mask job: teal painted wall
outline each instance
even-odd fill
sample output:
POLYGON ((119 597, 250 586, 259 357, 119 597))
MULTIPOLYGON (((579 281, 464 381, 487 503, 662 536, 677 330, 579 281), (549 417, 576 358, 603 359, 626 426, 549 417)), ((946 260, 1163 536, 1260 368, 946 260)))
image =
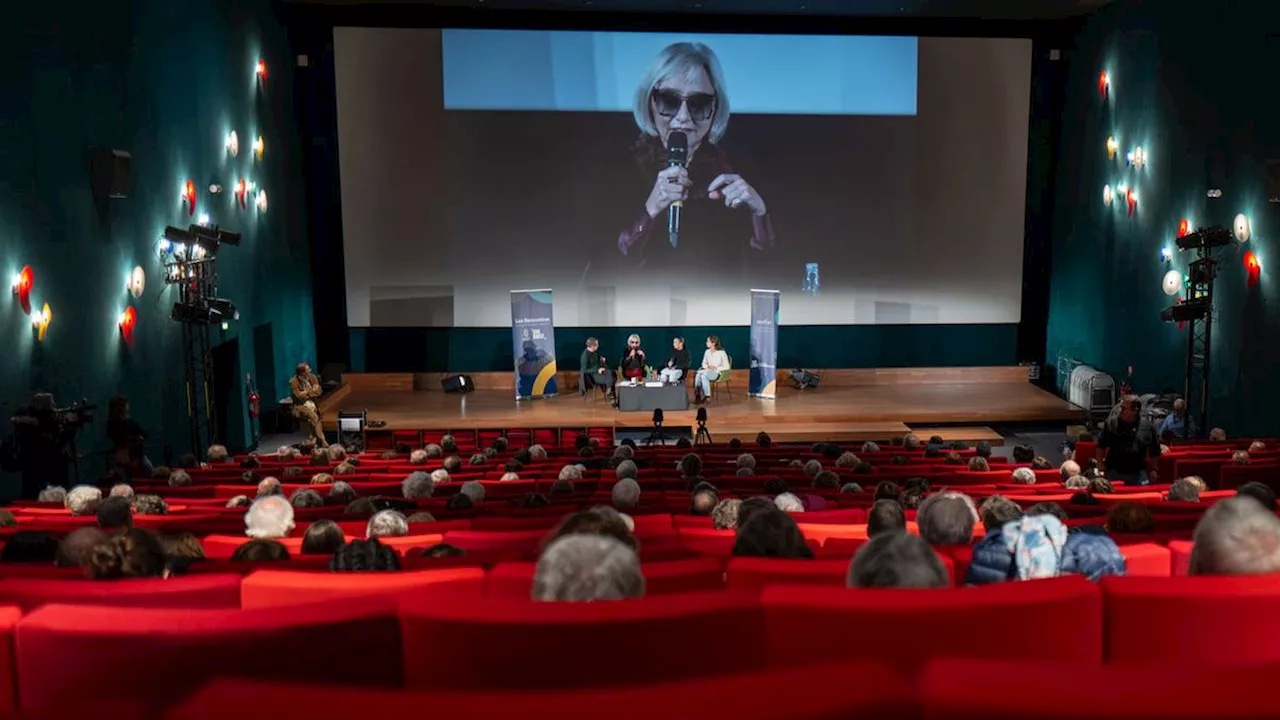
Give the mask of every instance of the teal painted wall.
POLYGON ((1190 4, 1120 2, 1091 17, 1067 57, 1070 67, 1066 115, 1057 171, 1047 355, 1050 364, 1060 355, 1075 357, 1121 377, 1131 365, 1137 391, 1183 388, 1187 332, 1160 321, 1158 312, 1172 303, 1159 286, 1168 268, 1184 270, 1191 258, 1177 254, 1168 266, 1159 259, 1162 246, 1172 246, 1180 219, 1189 218, 1193 227, 1219 224, 1229 227, 1236 213, 1245 213, 1252 221, 1253 237, 1245 246, 1221 248, 1212 354, 1210 422, 1236 434, 1275 434, 1270 409, 1280 397, 1280 380, 1274 370, 1280 360, 1280 312, 1274 303, 1280 259, 1277 205, 1266 203, 1266 159, 1280 159, 1280 99, 1269 76, 1280 63, 1280 45, 1270 31, 1280 20, 1280 8, 1261 3, 1221 3, 1192 13, 1190 4), (1104 208, 1103 185, 1130 182, 1140 194, 1136 214, 1127 218, 1123 202, 1104 208), (1247 289, 1242 255, 1252 249, 1264 264, 1258 287, 1247 289), (1125 168, 1124 150, 1140 143, 1149 153, 1148 167, 1139 173, 1125 168), (1098 74, 1105 69, 1114 77, 1109 100, 1102 102, 1097 88, 1098 74), (1104 146, 1109 135, 1116 135, 1122 150, 1116 161, 1108 160, 1104 146), (1220 200, 1205 197, 1210 186, 1224 191, 1220 200))
MULTIPOLYGON (((928 325, 782 326, 779 335, 779 367, 825 368, 978 366, 1017 364, 1017 325, 928 325)), ((511 331, 505 328, 378 329, 350 329, 352 370, 375 372, 480 372, 512 369, 511 331)), ((598 337, 607 356, 624 347, 627 336, 636 331, 650 351, 670 346, 671 339, 679 335, 690 339, 690 348, 700 348, 707 335, 717 333, 728 353, 736 358, 748 357, 748 327, 634 328, 556 328, 556 352, 561 366, 575 366, 587 336, 598 337)))
MULTIPOLYGON (((221 295, 237 303, 242 317, 226 331, 213 328, 213 343, 236 341, 239 377, 229 399, 228 444, 242 448, 250 441, 243 374, 255 370, 254 328, 268 322, 272 329, 273 378, 255 378, 267 397, 280 394, 294 362, 315 356, 309 259, 302 201, 300 149, 294 128, 291 75, 292 53, 269 0, 189 0, 177 2, 107 0, 94 3, 21 3, 6 7, 0 34, 0 254, 0 273, 6 278, 26 264, 35 271, 34 304, 50 303, 54 318, 44 343, 34 342, 29 321, 7 291, 0 298, 0 347, 6 348, 0 379, 0 423, 35 390, 52 390, 61 403, 84 397, 103 406, 94 425, 81 433, 81 453, 104 449, 105 402, 117 393, 131 397, 134 414, 157 442, 172 442, 175 454, 188 450, 180 327, 168 319, 175 293, 164 284, 156 246, 164 226, 193 223, 179 201, 179 187, 190 177, 199 189, 198 207, 224 228, 244 233, 240 247, 225 247, 219 256, 221 295), (112 201, 107 222, 100 221, 91 198, 86 148, 94 144, 133 153, 131 197, 112 201), (241 175, 269 191, 269 212, 232 209, 230 189, 241 175), (115 320, 130 303, 139 315, 133 347, 121 340, 115 320), (137 264, 148 272, 145 293, 135 300, 124 291, 124 275, 137 264), (230 158, 223 147, 226 134, 234 128, 242 141, 239 157, 230 158), (269 64, 265 88, 258 89, 252 70, 260 56, 269 64), (267 143, 263 161, 254 163, 249 142, 260 133, 267 143), (215 179, 228 188, 225 195, 211 196, 206 190, 215 179)), ((87 464, 81 476, 94 476, 102 470, 101 460, 87 464)))

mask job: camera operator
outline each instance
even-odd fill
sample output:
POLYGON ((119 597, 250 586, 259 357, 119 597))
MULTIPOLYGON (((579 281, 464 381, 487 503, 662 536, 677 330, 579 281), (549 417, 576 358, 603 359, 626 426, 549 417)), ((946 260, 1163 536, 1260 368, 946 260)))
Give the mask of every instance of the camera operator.
POLYGON ((144 445, 148 435, 132 417, 128 398, 119 395, 109 402, 107 425, 107 436, 111 443, 115 465, 124 471, 127 479, 148 478, 152 470, 152 464, 144 453, 144 445))
POLYGON ((69 408, 57 408, 51 393, 37 393, 32 396, 29 407, 19 410, 12 418, 18 453, 18 468, 22 475, 22 498, 34 499, 44 487, 49 485, 66 486, 68 482, 68 465, 75 460, 74 438, 83 423, 92 419, 90 406, 78 404, 69 408))

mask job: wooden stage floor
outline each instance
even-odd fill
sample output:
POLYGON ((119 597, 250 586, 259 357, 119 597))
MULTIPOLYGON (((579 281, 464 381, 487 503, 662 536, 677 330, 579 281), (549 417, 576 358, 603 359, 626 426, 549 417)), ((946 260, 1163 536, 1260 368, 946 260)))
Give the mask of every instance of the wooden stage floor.
MULTIPOLYGON (((1084 417, 1082 409, 1027 382, 876 385, 822 388, 802 393, 783 387, 774 401, 750 398, 735 389, 733 399, 724 398, 708 405, 708 427, 717 440, 738 436, 747 440, 763 429, 778 441, 853 440, 885 440, 925 426, 1074 422, 1084 417)), ((353 388, 340 397, 321 403, 326 429, 336 429, 337 410, 351 411, 368 410, 369 419, 385 421, 387 430, 576 427, 649 428, 651 413, 623 413, 612 409, 602 397, 594 404, 573 393, 542 400, 515 401, 511 390, 478 390, 465 396, 434 391, 395 391, 353 388)), ((667 412, 665 424, 672 428, 695 425, 695 406, 687 412, 667 412)))

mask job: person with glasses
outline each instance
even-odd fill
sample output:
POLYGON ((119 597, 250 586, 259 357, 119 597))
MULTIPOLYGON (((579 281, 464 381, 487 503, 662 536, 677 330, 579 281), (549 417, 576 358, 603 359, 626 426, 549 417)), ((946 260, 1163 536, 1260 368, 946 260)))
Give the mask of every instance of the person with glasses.
POLYGON ((641 341, 639 335, 633 334, 628 337, 626 349, 622 352, 621 370, 622 377, 629 379, 643 379, 645 374, 645 353, 641 346, 641 341))
POLYGON ((641 134, 632 150, 645 188, 638 193, 635 219, 617 236, 617 251, 647 267, 680 266, 690 270, 717 269, 736 264, 775 246, 776 238, 767 203, 753 184, 733 169, 719 145, 730 119, 730 104, 720 63, 711 48, 701 43, 678 42, 664 48, 643 73, 636 91, 633 115, 641 134), (681 132, 688 143, 685 166, 668 164, 670 137, 681 132), (667 235, 668 209, 678 202, 682 207, 679 235, 667 235))

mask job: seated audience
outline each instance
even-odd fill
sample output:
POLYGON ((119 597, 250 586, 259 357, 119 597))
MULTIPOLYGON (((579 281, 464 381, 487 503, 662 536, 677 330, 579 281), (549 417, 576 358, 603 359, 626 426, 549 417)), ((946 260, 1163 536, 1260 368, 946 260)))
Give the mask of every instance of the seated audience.
POLYGON ((1262 452, 1266 450, 1266 443, 1261 441, 1254 441, 1249 444, 1248 451, 1250 453, 1262 452))
POLYGON ((1231 464, 1238 466, 1248 465, 1250 461, 1250 457, 1247 451, 1240 450, 1233 453, 1231 459, 1231 464))
POLYGON ((739 510, 742 502, 739 498, 721 500, 716 504, 711 513, 714 529, 736 529, 737 525, 739 510))
POLYGON ((1064 480, 1064 488, 1067 490, 1087 490, 1090 484, 1090 480, 1082 475, 1074 475, 1064 480))
POLYGON ((433 496, 435 483, 430 475, 422 471, 415 471, 407 476, 402 482, 402 493, 405 499, 412 500, 428 499, 433 496))
POLYGON ((470 498, 473 504, 478 504, 484 501, 485 497, 485 487, 478 481, 469 481, 462 484, 459 492, 470 498))
POLYGON ((429 456, 426 451, 421 449, 417 449, 412 451, 409 456, 409 465, 426 465, 429 456))
POLYGON ((970 458, 967 464, 967 469, 972 472, 986 472, 990 471, 990 467, 986 458, 975 456, 970 458))
POLYGON ((1218 502, 1206 511, 1195 528, 1189 566, 1189 575, 1259 575, 1280 572, 1280 518, 1249 496, 1237 495, 1218 502))
POLYGON ((1199 502, 1200 494, 1200 490, 1195 483, 1191 482, 1188 478, 1181 478, 1173 482, 1167 494, 1167 500, 1171 502, 1182 502, 1195 503, 1199 502))
POLYGON ((132 502, 136 494, 134 490, 129 484, 123 483, 117 483, 110 488, 109 497, 122 497, 132 502))
POLYGON ((348 483, 344 481, 335 481, 331 486, 328 494, 326 498, 326 504, 345 506, 356 499, 358 497, 353 487, 348 483))
POLYGON ((553 482, 549 491, 552 496, 564 496, 573 495, 575 491, 573 482, 565 479, 558 479, 553 482))
POLYGON ((536 601, 584 602, 638 598, 644 596, 645 584, 636 552, 615 538, 602 535, 575 534, 557 538, 543 552, 537 564, 531 598, 536 601))
POLYGON ((836 460, 834 464, 836 468, 851 469, 860 462, 859 458, 851 452, 844 452, 836 460))
POLYGON ((462 462, 460 457, 456 455, 452 455, 445 457, 442 461, 442 469, 450 474, 458 473, 462 471, 463 467, 462 462))
POLYGON ((1012 458, 1015 464, 1028 465, 1036 458, 1034 450, 1030 445, 1024 444, 1017 444, 1012 451, 1012 458))
POLYGON ((100 505, 97 512, 98 526, 105 530, 112 531, 131 528, 133 524, 132 519, 132 504, 128 499, 118 496, 106 498, 100 505))
POLYGON ((469 495, 459 493, 449 497, 444 508, 448 511, 469 511, 474 509, 474 504, 469 495))
POLYGON ((823 467, 821 463, 817 460, 808 460, 803 467, 803 471, 805 475, 811 478, 816 477, 817 474, 822 471, 823 467))
POLYGON ((895 482, 885 480, 878 483, 873 495, 873 501, 885 499, 897 501, 901 493, 899 488, 895 482))
POLYGON ((211 445, 207 452, 207 458, 209 463, 224 463, 228 461, 229 455, 228 449, 224 446, 220 444, 211 445))
POLYGON ((880 534, 906 530, 906 519, 904 510, 895 500, 883 499, 874 502, 867 515, 867 533, 869 538, 873 538, 880 534))
POLYGON ((780 510, 790 513, 800 513, 805 511, 805 507, 799 497, 789 492, 777 495, 774 500, 775 506, 780 510))
POLYGON ((286 538, 294 528, 294 508, 284 497, 277 495, 273 495, 257 499, 245 513, 246 535, 251 538, 260 539, 286 538))
POLYGON ((449 543, 441 542, 423 549, 420 556, 427 558, 438 558, 461 557, 468 555, 466 551, 449 543))
POLYGON ((559 538, 575 534, 608 536, 635 550, 638 544, 622 515, 612 508, 601 506, 597 506, 590 509, 579 511, 564 518, 548 536, 544 544, 544 549, 559 538))
POLYGON ((834 490, 838 488, 840 484, 840 478, 835 472, 828 470, 823 470, 814 477, 813 484, 814 488, 820 490, 834 490))
POLYGON ((799 530, 795 522, 788 513, 776 508, 751 513, 749 519, 739 526, 732 552, 733 557, 765 557, 789 559, 812 559, 813 554, 799 530))
POLYGON ((1089 479, 1088 490, 1091 494, 1114 494, 1114 489, 1112 483, 1104 476, 1098 475, 1089 479))
POLYGON ((915 434, 906 434, 902 440, 902 446, 905 451, 910 453, 917 452, 921 449, 922 442, 915 434))
POLYGON ((918 510, 925 499, 928 495, 928 491, 924 488, 920 487, 907 487, 897 496, 896 501, 906 510, 918 510))
POLYGON ((984 527, 988 534, 1001 528, 1008 522, 1016 520, 1024 516, 1021 506, 1002 495, 997 494, 989 497, 979 505, 979 513, 984 527))
POLYGON ((1069 534, 1066 526, 1053 514, 1029 514, 990 533, 974 546, 971 563, 965 579, 966 584, 980 585, 998 582, 1054 577, 1064 574, 1081 574, 1093 582, 1106 575, 1125 575, 1126 569, 1125 560, 1114 541, 1104 535, 1085 533, 1069 534))
POLYGON ((230 558, 232 562, 241 563, 288 562, 291 558, 287 548, 280 542, 270 539, 255 539, 241 545, 235 550, 230 558))
POLYGON ((1107 512, 1105 526, 1108 533, 1113 534, 1150 534, 1156 531, 1155 521, 1149 509, 1141 503, 1134 501, 1122 501, 1112 506, 1107 512))
POLYGON ((1227 438, 1227 434, 1225 430, 1221 428, 1213 428, 1210 432, 1208 438, 1210 442, 1219 443, 1226 442, 1227 438))
POLYGON ((873 537, 857 551, 850 565, 847 577, 847 586, 851 588, 945 588, 950 586, 950 579, 946 567, 933 549, 922 538, 903 532, 882 532, 873 537))
POLYGON ((756 445, 763 448, 770 448, 772 444, 771 436, 762 430, 756 437, 755 442, 756 445))
POLYGON ((316 485, 331 485, 334 481, 334 476, 326 472, 321 472, 312 475, 309 484, 316 485))
POLYGON ((691 496, 690 514, 694 516, 710 516, 712 512, 720 501, 718 493, 715 490, 708 487, 704 487, 695 490, 691 496))
POLYGON ((158 495, 154 494, 137 494, 134 499, 133 506, 133 514, 136 516, 153 516, 166 515, 168 512, 168 505, 166 501, 158 495))
POLYGON ((839 491, 840 493, 859 494, 863 493, 864 491, 861 485, 856 482, 849 482, 840 486, 839 491))
POLYGON ((874 465, 865 461, 861 461, 853 467, 853 474, 873 474, 875 471, 874 465))
POLYGON ((1042 456, 1036 456, 1032 461, 1030 467, 1033 471, 1050 470, 1052 469, 1052 465, 1048 460, 1048 459, 1042 456))
POLYGON ((618 480, 629 479, 635 480, 638 476, 638 468, 635 462, 631 460, 624 460, 617 465, 615 472, 618 480))
POLYGON ((198 540, 192 533, 183 533, 172 536, 161 536, 160 540, 165 554, 167 571, 172 575, 185 575, 192 564, 206 560, 200 540, 198 540))
POLYGON ((976 456, 989 459, 989 460, 992 454, 992 446, 990 442, 984 440, 977 443, 974 448, 976 456))
POLYGON ((1208 491, 1207 483, 1199 476, 1189 475, 1181 479, 1183 479, 1195 486, 1198 492, 1201 493, 1208 491))
POLYGON ((329 569, 334 572, 395 572, 401 569, 400 559, 394 549, 381 543, 375 538, 368 539, 355 539, 338 549, 331 559, 329 569))
POLYGON ((323 555, 330 556, 344 545, 346 540, 343 532, 336 522, 329 520, 320 520, 311 524, 304 533, 301 549, 302 555, 323 555))
POLYGON ((167 563, 163 547, 157 535, 149 530, 134 528, 114 536, 92 547, 84 558, 86 576, 92 580, 103 580, 162 577, 167 574, 167 563))
POLYGON ((372 498, 357 498, 346 505, 343 512, 348 515, 371 515, 378 510, 372 498))
POLYGON ((1064 483, 1070 478, 1081 474, 1081 468, 1079 464, 1073 460, 1067 460, 1060 466, 1059 471, 1061 475, 1061 479, 1064 483))
POLYGON ((87 485, 78 485, 66 494, 65 505, 73 516, 86 516, 95 514, 102 499, 101 489, 87 485))
POLYGON ((767 510, 776 510, 776 506, 772 498, 761 496, 757 496, 744 499, 740 502, 735 530, 740 531, 743 526, 749 521, 754 514, 767 510))
POLYGON ((944 491, 929 495, 919 505, 916 519, 921 537, 932 546, 955 546, 968 545, 972 539, 974 525, 978 518, 976 509, 968 496, 955 491, 944 491))
POLYGON ((171 487, 184 487, 192 485, 193 480, 189 474, 183 470, 175 470, 168 475, 168 485, 171 487))
POLYGON ((54 563, 56 567, 68 568, 85 566, 90 553, 94 547, 109 540, 111 536, 100 528, 92 527, 82 527, 74 530, 62 539, 59 543, 54 563))
POLYGON ((1250 497, 1256 500, 1265 508, 1271 511, 1278 510, 1276 494, 1265 484, 1258 482, 1251 482, 1240 486, 1237 490, 1237 496, 1241 496, 1250 497))
POLYGON ((298 489, 290 498, 290 502, 295 509, 316 508, 325 506, 325 499, 317 492, 310 489, 298 489))
POLYGON ((281 481, 274 477, 267 477, 256 483, 256 492, 255 499, 258 499, 271 496, 283 496, 283 489, 281 481))
POLYGON ((789 492, 789 488, 786 482, 782 478, 776 477, 772 477, 763 482, 763 489, 764 493, 774 496, 784 494, 789 492))
POLYGON ((367 539, 375 539, 385 537, 403 537, 409 534, 407 518, 400 512, 388 509, 379 511, 372 516, 367 524, 366 533, 367 539))
POLYGON ((1035 473, 1031 468, 1025 467, 1019 467, 1014 469, 1011 475, 1011 481, 1016 484, 1031 485, 1035 484, 1037 480, 1035 473))
POLYGON ((62 486, 48 486, 39 492, 37 499, 38 502, 47 503, 57 503, 65 505, 67 492, 62 486))
POLYGON ((964 459, 955 451, 946 453, 943 459, 943 464, 960 466, 965 464, 964 459))
POLYGON ((1034 505, 1026 509, 1024 513, 1026 516, 1044 514, 1055 516, 1062 524, 1066 525, 1068 519, 1068 515, 1065 510, 1058 502, 1046 501, 1034 505))
POLYGON ((261 463, 256 455, 251 454, 241 461, 239 465, 241 469, 257 469, 261 467, 261 463))

